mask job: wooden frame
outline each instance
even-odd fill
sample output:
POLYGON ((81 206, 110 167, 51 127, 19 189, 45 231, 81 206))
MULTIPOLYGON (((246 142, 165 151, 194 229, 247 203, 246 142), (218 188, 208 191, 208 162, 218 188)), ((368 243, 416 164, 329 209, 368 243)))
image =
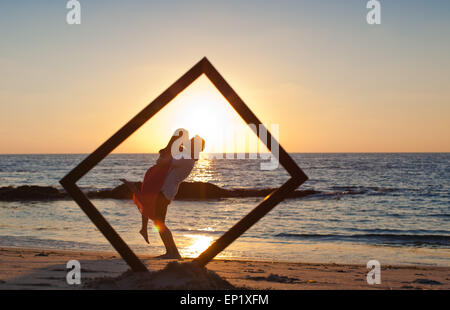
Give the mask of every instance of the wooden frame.
MULTIPOLYGON (((146 267, 102 215, 75 183, 80 179, 124 141, 193 82, 202 74, 205 74, 247 124, 256 124, 258 138, 261 123, 258 119, 226 81, 205 57, 196 64, 180 78, 112 136, 64 177, 59 182, 127 263, 133 271, 149 271, 146 267)), ((204 266, 271 210, 289 194, 308 179, 304 173, 285 150, 277 142, 279 162, 292 177, 278 189, 270 194, 256 207, 194 260, 199 265, 204 266)), ((267 141, 263 141, 272 153, 271 143, 272 135, 267 131, 267 141)))

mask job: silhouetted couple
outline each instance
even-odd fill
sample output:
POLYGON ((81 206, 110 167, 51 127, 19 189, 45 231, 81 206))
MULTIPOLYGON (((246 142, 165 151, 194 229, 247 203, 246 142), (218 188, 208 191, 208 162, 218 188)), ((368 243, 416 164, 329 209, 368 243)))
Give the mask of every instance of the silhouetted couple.
POLYGON ((205 146, 205 142, 199 135, 189 140, 189 134, 187 130, 183 129, 177 129, 165 148, 161 149, 156 164, 149 169, 146 173, 140 189, 133 183, 123 179, 120 180, 125 183, 133 193, 133 199, 142 215, 142 225, 140 233, 148 244, 148 220, 151 219, 158 230, 167 252, 159 258, 173 258, 180 259, 181 257, 176 246, 171 232, 165 223, 167 208, 170 203, 175 197, 178 191, 179 186, 189 175, 199 157, 199 152, 203 151, 205 146))

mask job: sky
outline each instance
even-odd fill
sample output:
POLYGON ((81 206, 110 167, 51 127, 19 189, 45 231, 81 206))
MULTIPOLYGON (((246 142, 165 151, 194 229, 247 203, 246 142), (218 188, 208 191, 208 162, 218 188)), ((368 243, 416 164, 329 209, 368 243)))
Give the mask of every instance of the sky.
MULTIPOLYGON (((205 55, 264 124, 279 125, 279 141, 288 152, 450 152, 450 0, 381 0, 381 25, 369 25, 366 21, 366 0, 283 1, 243 0, 211 1, 149 1, 81 0, 81 25, 66 24, 66 0, 30 1, 8 1, 0 0, 0 153, 91 153, 205 55)), ((228 138, 217 138, 225 128, 238 128, 242 121, 207 79, 203 76, 115 150, 124 153, 156 152, 165 145, 175 128, 186 127, 191 135, 198 134, 205 138, 208 151, 226 143, 228 138)))

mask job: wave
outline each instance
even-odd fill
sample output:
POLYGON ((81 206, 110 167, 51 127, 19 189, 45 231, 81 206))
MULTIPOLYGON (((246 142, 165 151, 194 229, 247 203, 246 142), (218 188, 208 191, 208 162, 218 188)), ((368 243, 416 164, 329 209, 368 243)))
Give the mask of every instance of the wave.
POLYGON ((208 229, 183 229, 179 228, 177 229, 173 229, 173 231, 189 234, 196 235, 222 235, 227 231, 208 229))
POLYGON ((307 234, 285 233, 276 234, 276 237, 283 238, 290 238, 300 240, 329 241, 341 241, 362 242, 376 244, 392 245, 431 246, 439 246, 450 247, 450 235, 438 235, 428 234, 424 235, 412 234, 393 234, 389 233, 369 234, 353 234, 349 235, 339 234, 307 234))
POLYGON ((359 194, 378 195, 382 195, 400 191, 400 189, 396 188, 388 188, 369 186, 334 186, 330 188, 338 193, 340 193, 354 195, 359 194))

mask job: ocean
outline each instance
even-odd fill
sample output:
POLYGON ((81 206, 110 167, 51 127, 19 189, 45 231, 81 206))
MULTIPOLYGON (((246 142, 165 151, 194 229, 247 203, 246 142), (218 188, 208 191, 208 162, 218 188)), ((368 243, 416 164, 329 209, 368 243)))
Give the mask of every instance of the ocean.
MULTIPOLYGON (((286 199, 218 256, 219 258, 270 261, 364 264, 375 258, 382 264, 410 264, 450 266, 450 153, 293 153, 292 157, 310 178, 298 190, 314 190, 306 197, 286 199)), ((14 188, 34 185, 34 191, 56 190, 63 191, 58 181, 84 158, 87 154, 69 154, 65 155, 0 155, 0 246, 66 249, 75 250, 114 250, 75 203, 67 197, 35 198, 26 195, 10 196, 3 194, 14 188)), ((212 199, 187 199, 175 200, 168 207, 167 224, 183 257, 195 257, 261 201, 263 197, 220 197, 212 199)), ((260 159, 213 159, 205 157, 197 162, 187 182, 207 182, 228 190, 277 188, 289 177, 282 167, 272 171, 260 171, 260 159)), ((86 192, 104 191, 119 186, 121 178, 140 182, 146 171, 156 160, 156 154, 111 154, 77 183, 86 192)), ((107 198, 91 199, 105 217, 136 253, 155 255, 164 254, 164 247, 156 231, 151 228, 149 233, 150 245, 146 244, 138 232, 140 228, 140 214, 131 200, 107 198)))

